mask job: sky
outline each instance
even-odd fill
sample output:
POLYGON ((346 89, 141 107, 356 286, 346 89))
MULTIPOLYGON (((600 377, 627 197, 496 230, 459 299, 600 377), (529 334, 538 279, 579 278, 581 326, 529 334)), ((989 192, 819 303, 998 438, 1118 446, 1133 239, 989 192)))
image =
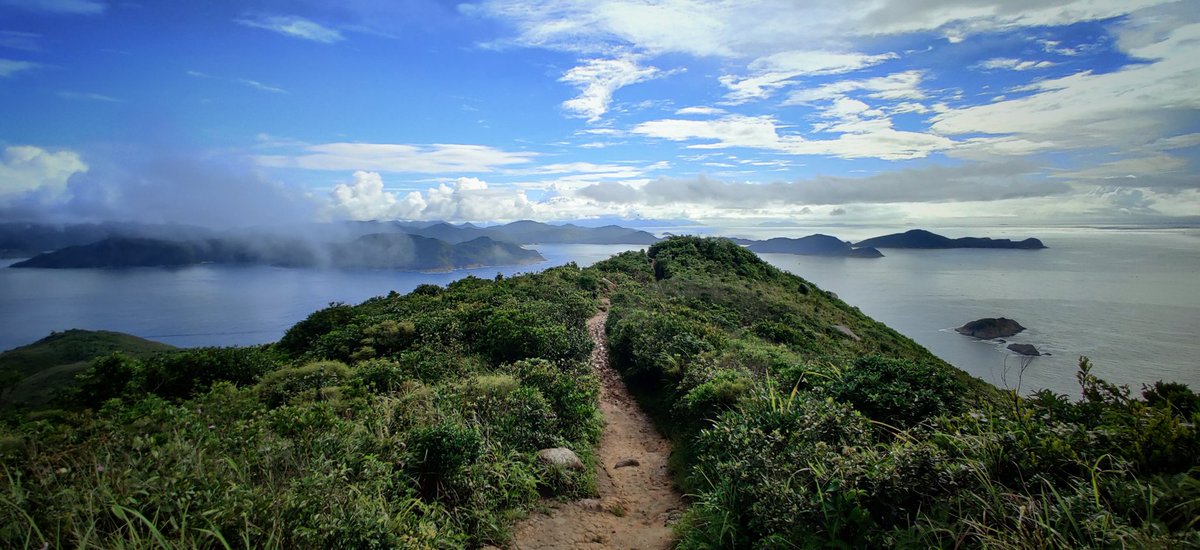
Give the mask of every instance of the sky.
POLYGON ((1049 224, 1197 222, 1200 214, 1200 3, 1196 0, 591 0, 374 1, 258 0, 224 1, 0 0, 0 219, 71 221, 125 220, 213 225, 287 223, 304 220, 566 221, 584 219, 693 219, 715 224, 943 223, 1049 224))

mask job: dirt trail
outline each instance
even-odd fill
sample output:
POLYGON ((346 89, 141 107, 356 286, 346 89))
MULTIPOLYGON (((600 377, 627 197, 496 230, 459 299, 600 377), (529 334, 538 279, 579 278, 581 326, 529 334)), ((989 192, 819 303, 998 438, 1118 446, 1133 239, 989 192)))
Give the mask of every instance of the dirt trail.
POLYGON ((667 467, 670 445, 635 401, 619 376, 609 365, 605 326, 608 305, 606 300, 600 312, 588 321, 588 330, 595 345, 591 359, 592 367, 602 381, 600 405, 606 424, 598 449, 597 484, 600 498, 567 503, 544 501, 550 509, 547 513, 535 512, 516 526, 510 547, 520 550, 556 549, 664 549, 669 548, 672 540, 671 524, 683 509, 682 499, 675 490, 667 467))

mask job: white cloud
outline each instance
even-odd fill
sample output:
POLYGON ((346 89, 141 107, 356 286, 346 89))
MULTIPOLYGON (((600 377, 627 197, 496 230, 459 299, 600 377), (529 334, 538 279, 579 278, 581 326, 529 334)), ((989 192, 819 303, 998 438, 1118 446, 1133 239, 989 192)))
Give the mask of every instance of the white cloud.
POLYGON ((40 43, 41 35, 36 33, 6 30, 0 30, 0 47, 28 51, 41 51, 41 47, 40 43))
POLYGON ((810 140, 796 133, 784 134, 774 118, 767 116, 753 116, 731 115, 719 119, 707 120, 664 119, 644 122, 634 127, 632 133, 674 141, 705 141, 687 146, 696 149, 712 149, 736 147, 763 149, 797 155, 829 155, 847 159, 860 158, 877 158, 887 160, 922 158, 934 152, 953 148, 956 142, 941 136, 893 129, 886 118, 865 122, 860 120, 848 121, 845 125, 823 128, 824 131, 843 132, 836 139, 810 140))
POLYGON ((99 102, 118 103, 122 102, 122 100, 109 96, 96 93, 85 92, 61 91, 57 95, 64 99, 80 101, 90 101, 99 102))
POLYGON ((928 97, 920 88, 924 75, 921 70, 911 70, 879 77, 857 80, 842 80, 811 88, 797 90, 790 93, 783 105, 794 105, 823 100, 835 99, 850 92, 863 91, 868 97, 887 100, 919 100, 928 97))
POLYGON ((315 22, 296 16, 265 16, 261 17, 236 19, 237 23, 251 27, 269 30, 287 36, 321 43, 330 44, 344 40, 344 36, 338 30, 329 28, 315 22))
POLYGON ((582 64, 567 71, 559 80, 577 87, 580 91, 580 95, 564 102, 562 107, 577 116, 587 118, 590 122, 594 122, 607 112, 612 101, 614 92, 623 87, 659 77, 663 74, 658 68, 640 66, 638 57, 631 55, 625 55, 620 57, 605 59, 600 58, 587 60, 582 64))
POLYGON ((934 116, 931 129, 943 135, 990 134, 1000 139, 1019 138, 1041 144, 1043 150, 1055 150, 1106 147, 1127 149, 1144 145, 1148 142, 1193 129, 1200 103, 1200 95, 1195 92, 1195 83, 1200 81, 1200 23, 1191 23, 1157 34, 1157 39, 1128 48, 1129 55, 1150 61, 1102 74, 1086 71, 1059 78, 1038 81, 1020 88, 1032 95, 986 104, 949 109, 934 116))
POLYGON ((445 144, 416 145, 412 144, 335 143, 310 145, 303 148, 304 152, 296 155, 266 155, 255 157, 260 165, 271 167, 345 171, 360 170, 400 173, 419 173, 434 174, 491 172, 503 167, 528 163, 538 155, 527 152, 510 152, 483 145, 445 144))
POLYGON ((801 206, 892 203, 922 201, 933 202, 992 201, 1024 197, 1059 195, 1071 190, 1065 183, 1037 177, 1038 167, 1021 162, 975 163, 953 167, 937 166, 893 171, 860 178, 822 176, 789 182, 757 183, 727 182, 704 177, 682 179, 662 178, 640 185, 612 182, 598 184, 579 190, 580 195, 602 202, 654 206, 677 204, 704 205, 715 209, 754 210, 801 206))
POLYGON ((107 8, 107 4, 101 1, 89 0, 0 0, 0 6, 9 6, 32 11, 60 14, 77 15, 95 15, 103 13, 107 8))
POLYGON ((873 55, 859 53, 791 50, 756 59, 748 66, 753 75, 745 78, 727 74, 719 78, 720 83, 731 91, 725 96, 728 102, 735 104, 755 99, 763 99, 769 97, 772 92, 793 83, 794 79, 804 76, 812 76, 842 74, 867 68, 898 57, 892 53, 873 55))
POLYGON ((280 88, 268 85, 258 81, 249 79, 236 79, 236 82, 261 91, 280 94, 288 94, 287 90, 280 88))
POLYGON ((6 78, 11 77, 19 73, 43 67, 39 63, 17 60, 13 60, 0 58, 0 78, 6 78))
POLYGON ((373 172, 358 171, 353 174, 354 182, 337 184, 331 194, 332 212, 335 216, 357 220, 435 220, 483 222, 488 221, 505 221, 531 217, 536 209, 523 190, 510 188, 493 189, 484 181, 476 178, 462 177, 448 183, 441 183, 423 191, 411 191, 401 196, 396 192, 386 190, 381 175, 373 172))
POLYGON ((916 32, 940 32, 945 36, 960 40, 971 34, 1103 20, 1125 15, 1146 7, 1170 3, 1174 0, 815 0, 800 2, 793 0, 664 0, 652 3, 639 0, 492 0, 461 8, 468 13, 497 18, 512 24, 516 31, 515 44, 581 52, 606 52, 615 47, 628 47, 652 53, 683 53, 698 56, 755 57, 783 51, 810 49, 812 43, 839 43, 853 37, 870 37, 916 32))
POLYGON ((44 198, 55 199, 61 197, 66 191, 68 179, 75 174, 85 172, 90 169, 77 152, 66 150, 52 152, 37 146, 6 146, 0 158, 0 200, 11 199, 39 192, 44 198))
POLYGON ((681 108, 675 111, 675 115, 717 115, 726 113, 725 109, 707 106, 692 106, 681 108))
POLYGON ((1049 61, 1038 61, 1024 60, 1013 58, 990 58, 976 65, 976 68, 987 70, 1003 70, 1022 71, 1047 68, 1057 65, 1053 62, 1049 61))

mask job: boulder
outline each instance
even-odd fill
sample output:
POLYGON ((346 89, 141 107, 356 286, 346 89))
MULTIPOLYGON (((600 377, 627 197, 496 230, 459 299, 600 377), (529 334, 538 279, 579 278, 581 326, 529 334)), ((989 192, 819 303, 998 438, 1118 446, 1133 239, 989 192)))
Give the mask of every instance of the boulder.
POLYGON ((853 340, 857 341, 861 341, 861 338, 850 329, 850 328, 843 325, 831 325, 830 328, 843 335, 853 340))
POLYGON ((958 333, 981 339, 993 339, 1010 337, 1026 329, 1013 319, 1001 318, 986 318, 973 321, 955 329, 958 333))
POLYGON ((582 470, 586 468, 583 463, 573 451, 564 447, 541 449, 536 454, 540 461, 548 465, 576 470, 582 470))
POLYGON ((1007 349, 1015 353, 1026 356, 1039 356, 1043 355, 1031 344, 1026 344, 1012 343, 1007 346, 1007 349))

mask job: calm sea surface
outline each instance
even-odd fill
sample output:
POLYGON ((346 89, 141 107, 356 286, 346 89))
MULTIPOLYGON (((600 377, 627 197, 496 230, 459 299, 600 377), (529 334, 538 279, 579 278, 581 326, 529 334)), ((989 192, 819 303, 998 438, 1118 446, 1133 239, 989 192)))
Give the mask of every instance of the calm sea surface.
MULTIPOLYGON (((1029 328, 1009 341, 1032 344, 1053 356, 1034 359, 1020 381, 1022 389, 1049 388, 1075 396, 1074 368, 1080 354, 1091 357, 1100 375, 1135 388, 1158 379, 1176 380, 1200 389, 1200 230, 998 229, 936 229, 947 236, 1040 237, 1049 250, 885 250, 885 259, 825 258, 770 254, 763 258, 814 283, 910 337, 954 365, 997 385, 1016 387, 1018 359, 995 343, 979 341, 954 333, 952 328, 981 317, 1007 316, 1029 328)), ((36 341, 53 330, 80 328, 122 331, 180 346, 257 344, 277 340, 290 325, 331 302, 356 303, 393 290, 403 293, 423 283, 444 284, 470 274, 482 277, 533 271, 571 261, 586 266, 617 252, 642 246, 563 245, 535 247, 549 260, 543 264, 510 268, 488 268, 437 274, 244 267, 202 266, 176 269, 81 270, 0 269, 0 350, 36 341)), ((895 228, 727 228, 720 233, 743 237, 800 236, 819 231, 852 240, 889 232, 895 228)), ((677 233, 712 232, 692 227, 666 231, 677 233)))

